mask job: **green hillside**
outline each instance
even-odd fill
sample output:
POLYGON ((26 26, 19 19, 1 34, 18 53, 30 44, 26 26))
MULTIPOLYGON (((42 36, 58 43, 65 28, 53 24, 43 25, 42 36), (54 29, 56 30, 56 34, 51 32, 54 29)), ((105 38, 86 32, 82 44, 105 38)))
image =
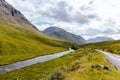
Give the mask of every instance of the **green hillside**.
POLYGON ((69 44, 69 43, 52 39, 44 35, 40 32, 35 29, 32 28, 28 26, 27 28, 27 26, 23 26, 18 24, 15 24, 9 21, 5 20, 2 18, 0 18, 0 65, 7 64, 18 61, 23 60, 29 58, 35 57, 37 56, 49 54, 61 51, 66 50, 69 44))
POLYGON ((87 44, 79 46, 79 47, 86 48, 93 48, 94 50, 94 48, 98 49, 102 49, 102 50, 110 52, 116 54, 120 55, 120 40, 115 40, 117 41, 108 41, 96 43, 87 44))
POLYGON ((64 57, 62 57, 52 60, 42 63, 40 63, 33 65, 20 69, 12 71, 8 73, 2 74, 0 74, 0 80, 119 80, 120 78, 118 71, 106 60, 104 55, 93 50, 89 49, 83 49, 81 48, 76 51, 63 56, 64 57), (105 65, 109 67, 109 69, 108 71, 104 71, 104 69, 93 69, 90 67, 94 64, 98 64, 105 65))

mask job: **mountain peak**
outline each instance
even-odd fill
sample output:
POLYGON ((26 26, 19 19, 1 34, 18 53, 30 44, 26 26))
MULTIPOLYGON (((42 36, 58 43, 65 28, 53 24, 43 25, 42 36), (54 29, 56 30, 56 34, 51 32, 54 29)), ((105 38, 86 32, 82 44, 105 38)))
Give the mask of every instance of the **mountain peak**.
POLYGON ((59 32, 66 32, 64 29, 53 26, 51 27, 49 27, 45 30, 42 32, 46 31, 44 32, 52 32, 50 31, 59 32))
POLYGON ((85 41, 82 37, 68 32, 61 28, 56 27, 52 26, 53 27, 50 27, 44 30, 43 33, 48 35, 49 36, 53 37, 64 40, 76 43, 84 43, 85 41))
POLYGON ((31 24, 25 17, 22 13, 9 4, 4 0, 0 0, 0 18, 2 18, 11 22, 16 23, 14 24, 19 24, 25 26, 30 26, 32 28, 36 29, 36 27, 31 24))

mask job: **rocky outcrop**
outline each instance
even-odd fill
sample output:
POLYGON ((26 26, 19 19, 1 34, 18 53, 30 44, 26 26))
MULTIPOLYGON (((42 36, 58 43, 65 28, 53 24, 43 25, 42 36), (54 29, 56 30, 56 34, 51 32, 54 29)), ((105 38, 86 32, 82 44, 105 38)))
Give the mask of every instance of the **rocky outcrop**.
POLYGON ((0 0, 0 17, 8 20, 14 23, 22 25, 25 27, 26 26, 31 26, 31 27, 36 29, 36 27, 31 24, 20 11, 17 10, 9 4, 4 0, 0 0))

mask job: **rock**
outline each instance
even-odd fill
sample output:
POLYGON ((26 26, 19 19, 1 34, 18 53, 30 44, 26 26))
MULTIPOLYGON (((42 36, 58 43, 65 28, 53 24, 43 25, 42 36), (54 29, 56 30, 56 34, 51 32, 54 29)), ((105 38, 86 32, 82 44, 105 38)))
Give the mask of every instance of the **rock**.
POLYGON ((110 70, 109 69, 109 67, 108 66, 104 66, 103 70, 104 69, 106 71, 110 70))
POLYGON ((38 29, 28 21, 22 13, 9 4, 4 0, 0 0, 0 18, 2 18, 9 21, 14 23, 19 24, 25 27, 30 27, 36 29, 38 29))
POLYGON ((102 67, 100 64, 96 64, 95 66, 97 69, 101 69, 102 67))
POLYGON ((95 67, 94 63, 91 67, 93 70, 95 67))
POLYGON ((94 64, 90 67, 93 69, 100 69, 98 70, 103 69, 106 71, 110 70, 109 69, 109 67, 104 65, 98 64, 94 64))
POLYGON ((92 68, 96 68, 98 69, 102 68, 102 65, 98 64, 94 64, 90 67, 92 68))

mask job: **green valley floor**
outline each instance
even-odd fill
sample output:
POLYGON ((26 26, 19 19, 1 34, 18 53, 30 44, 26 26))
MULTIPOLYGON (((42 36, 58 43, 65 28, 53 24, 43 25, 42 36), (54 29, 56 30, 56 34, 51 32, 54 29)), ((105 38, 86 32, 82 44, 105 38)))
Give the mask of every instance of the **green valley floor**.
POLYGON ((93 49, 81 48, 76 51, 63 56, 64 57, 59 58, 49 61, 42 63, 41 63, 27 67, 13 71, 8 73, 2 74, 0 74, 0 80, 120 80, 120 76, 119 72, 115 69, 113 65, 108 62, 103 54, 95 51, 93 49), (109 68, 109 70, 107 71, 102 68, 91 68, 93 64, 98 64, 108 66, 109 68))

